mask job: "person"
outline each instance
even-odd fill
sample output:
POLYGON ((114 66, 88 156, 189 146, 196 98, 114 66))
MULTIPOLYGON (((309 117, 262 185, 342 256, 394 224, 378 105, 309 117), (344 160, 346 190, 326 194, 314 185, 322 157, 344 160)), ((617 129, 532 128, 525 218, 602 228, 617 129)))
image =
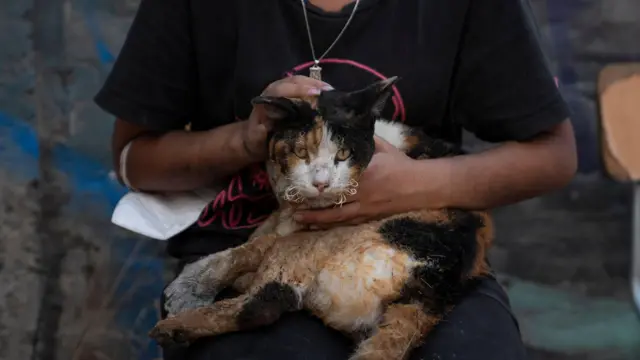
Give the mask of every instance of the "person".
MULTIPOLYGON (((184 265, 203 256, 243 243, 254 228, 276 208, 262 162, 266 159, 264 109, 251 107, 251 99, 259 94, 298 97, 330 89, 354 90, 393 75, 401 77, 383 114, 389 119, 420 127, 432 136, 460 144, 463 128, 495 146, 488 150, 455 158, 406 161, 405 155, 389 146, 379 146, 353 200, 341 208, 297 213, 298 221, 327 226, 358 222, 404 210, 424 207, 441 208, 490 209, 528 199, 565 186, 576 172, 576 152, 569 112, 549 70, 521 0, 472 1, 376 0, 227 0, 142 0, 118 59, 94 101, 117 118, 112 137, 114 164, 122 181, 133 190, 155 192, 192 190, 218 183, 225 189, 204 209, 196 224, 168 241, 167 251, 184 265), (316 65, 321 68, 321 79, 309 77, 316 65)), ((506 294, 494 277, 488 277, 467 295, 409 359, 470 360, 516 360, 525 358, 524 346, 506 294)), ((256 330, 203 339, 177 354, 167 349, 165 359, 348 359, 354 343, 305 312, 286 314, 276 324, 256 330)))

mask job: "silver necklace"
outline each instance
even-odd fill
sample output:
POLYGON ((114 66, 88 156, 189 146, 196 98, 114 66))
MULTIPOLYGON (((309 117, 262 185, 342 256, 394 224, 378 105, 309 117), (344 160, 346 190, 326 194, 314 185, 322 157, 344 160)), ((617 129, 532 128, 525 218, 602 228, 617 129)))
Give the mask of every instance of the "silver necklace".
POLYGON ((312 55, 314 63, 314 65, 310 67, 309 71, 310 71, 309 77, 319 80, 322 80, 322 69, 319 65, 320 61, 324 58, 335 45, 342 36, 350 24, 356 13, 360 0, 356 0, 352 11, 347 21, 342 29, 333 42, 319 58, 316 58, 315 49, 313 43, 309 21, 306 7, 305 0, 300 0, 302 6, 305 22, 307 32, 312 55))

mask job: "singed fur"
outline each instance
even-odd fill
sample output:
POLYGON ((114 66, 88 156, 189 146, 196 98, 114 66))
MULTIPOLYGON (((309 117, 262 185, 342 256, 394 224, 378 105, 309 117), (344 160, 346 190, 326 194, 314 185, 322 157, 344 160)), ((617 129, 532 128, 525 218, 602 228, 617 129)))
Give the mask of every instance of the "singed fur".
POLYGON ((450 144, 430 138, 417 129, 379 119, 379 112, 391 91, 394 77, 354 93, 326 92, 311 100, 260 98, 255 103, 269 107, 271 116, 280 118, 270 136, 268 170, 274 191, 280 200, 281 208, 257 229, 247 243, 206 257, 188 266, 166 289, 168 318, 159 322, 149 335, 161 342, 189 343, 199 338, 255 328, 273 323, 285 312, 307 309, 330 326, 352 337, 360 343, 351 359, 403 360, 428 334, 476 280, 490 272, 485 259, 493 237, 489 217, 484 213, 451 209, 414 211, 359 225, 314 231, 296 223, 291 216, 296 207, 320 208, 342 203, 357 190, 358 180, 374 153, 373 132, 416 159, 459 155, 461 151, 450 144), (214 302, 216 294, 226 286, 233 286, 243 294, 238 297, 214 302))

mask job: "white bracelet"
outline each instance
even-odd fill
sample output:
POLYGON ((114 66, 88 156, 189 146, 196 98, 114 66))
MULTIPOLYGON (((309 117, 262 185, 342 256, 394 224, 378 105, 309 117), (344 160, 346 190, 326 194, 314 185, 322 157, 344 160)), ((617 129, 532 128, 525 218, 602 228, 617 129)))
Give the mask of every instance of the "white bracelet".
POLYGON ((123 148, 120 154, 119 173, 121 179, 123 183, 129 190, 134 191, 138 191, 131 184, 127 176, 127 163, 129 151, 132 144, 134 140, 132 140, 123 148))

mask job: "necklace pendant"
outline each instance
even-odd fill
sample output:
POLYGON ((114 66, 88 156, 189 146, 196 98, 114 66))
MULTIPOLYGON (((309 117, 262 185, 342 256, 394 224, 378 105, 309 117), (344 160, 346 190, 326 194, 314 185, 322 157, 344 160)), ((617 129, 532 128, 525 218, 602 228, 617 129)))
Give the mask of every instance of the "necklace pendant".
POLYGON ((310 67, 310 78, 311 78, 322 81, 322 77, 321 72, 322 72, 322 68, 316 63, 316 64, 310 67))

